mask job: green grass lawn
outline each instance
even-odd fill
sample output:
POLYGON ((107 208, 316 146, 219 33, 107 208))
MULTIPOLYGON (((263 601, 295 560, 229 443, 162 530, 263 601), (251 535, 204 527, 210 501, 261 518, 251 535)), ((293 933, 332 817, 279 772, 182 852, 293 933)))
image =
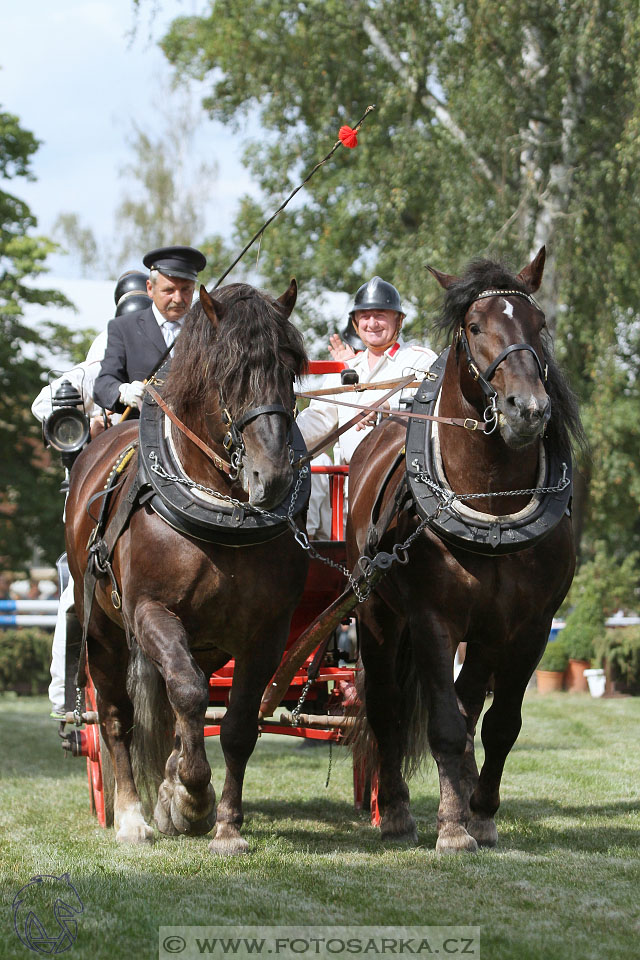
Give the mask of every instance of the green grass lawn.
MULTIPOLYGON (((640 953, 640 818, 638 796, 640 780, 640 699, 592 699, 587 695, 527 695, 522 733, 507 763, 498 818, 499 848, 469 856, 440 857, 434 853, 438 787, 433 763, 411 784, 412 808, 418 823, 420 847, 408 850, 385 849, 366 816, 353 809, 350 756, 344 749, 334 748, 330 785, 325 789, 329 748, 300 749, 297 739, 262 737, 249 766, 245 791, 245 835, 253 850, 248 857, 217 860, 207 850, 208 839, 161 839, 151 848, 116 847, 113 831, 101 830, 89 812, 85 760, 63 757, 45 699, 0 698, 0 862, 3 908, 0 956, 8 959, 35 955, 19 942, 13 928, 12 903, 15 893, 36 874, 68 874, 85 904, 77 941, 65 955, 70 958, 157 958, 159 926, 176 924, 397 925, 472 925, 481 927, 481 956, 486 960, 636 958, 640 953)), ((224 776, 218 741, 208 741, 216 789, 219 794, 224 776)))

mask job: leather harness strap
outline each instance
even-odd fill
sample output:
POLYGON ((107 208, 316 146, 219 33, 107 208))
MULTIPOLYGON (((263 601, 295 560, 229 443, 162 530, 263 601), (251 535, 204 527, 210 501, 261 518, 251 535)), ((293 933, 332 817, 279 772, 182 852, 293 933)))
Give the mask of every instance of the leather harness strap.
MULTIPOLYGON (((318 453, 335 442, 341 435, 361 421, 368 412, 381 412, 380 408, 385 401, 399 391, 410 384, 415 379, 413 375, 394 382, 394 387, 390 390, 378 401, 370 407, 365 407, 358 404, 342 403, 344 405, 359 409, 361 412, 342 425, 336 428, 319 441, 305 456, 296 461, 294 467, 308 462, 318 453)), ((321 398, 326 402, 337 404, 342 402, 321 398)))
MULTIPOLYGON (((428 420, 461 427, 471 431, 484 432, 489 425, 481 421, 471 418, 451 418, 425 414, 421 414, 405 411, 394 410, 393 415, 407 420, 416 419, 428 420)), ((386 394, 383 399, 371 407, 345 401, 341 401, 318 396, 317 399, 321 399, 326 402, 362 410, 363 416, 367 412, 380 412, 380 406, 390 394, 386 394)), ((363 417, 357 417, 341 428, 341 433, 363 417)), ((329 445, 331 435, 321 442, 319 449, 329 445)), ((316 396, 306 395, 312 399, 316 399, 316 396)))
POLYGON ((231 464, 216 453, 203 441, 185 425, 169 407, 158 392, 150 384, 146 384, 146 390, 152 398, 179 430, 193 442, 214 464, 217 468, 229 475, 231 468, 231 464))
MULTIPOLYGON (((379 382, 371 381, 362 383, 350 384, 320 389, 315 391, 307 392, 296 392, 295 397, 303 399, 314 399, 344 393, 358 393, 373 390, 389 389, 397 385, 398 380, 389 380, 391 381, 379 382)), ((417 388, 422 384, 422 380, 415 380, 407 385, 403 380, 403 385, 411 389, 417 388)))

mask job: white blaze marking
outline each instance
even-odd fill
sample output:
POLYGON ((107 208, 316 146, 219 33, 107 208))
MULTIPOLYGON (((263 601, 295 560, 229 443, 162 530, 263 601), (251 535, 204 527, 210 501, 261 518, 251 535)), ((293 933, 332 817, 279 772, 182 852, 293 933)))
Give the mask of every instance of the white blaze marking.
POLYGON ((512 318, 514 311, 513 306, 508 300, 504 299, 505 306, 503 312, 508 318, 512 318))

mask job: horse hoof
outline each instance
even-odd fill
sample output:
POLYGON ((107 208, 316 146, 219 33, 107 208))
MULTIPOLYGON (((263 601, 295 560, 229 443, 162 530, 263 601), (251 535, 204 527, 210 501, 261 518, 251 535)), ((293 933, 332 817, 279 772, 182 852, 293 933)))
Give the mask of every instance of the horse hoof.
POLYGON ((171 798, 170 814, 173 825, 179 834, 193 836, 200 836, 210 832, 216 822, 215 807, 215 792, 211 784, 208 784, 202 796, 198 797, 188 792, 182 784, 176 786, 171 798))
POLYGON ((210 832, 214 826, 216 821, 215 809, 212 809, 206 816, 196 820, 187 819, 178 808, 174 799, 171 804, 171 820, 175 831, 179 834, 189 836, 201 836, 210 832))
POLYGON ((154 834, 153 829, 144 819, 140 809, 134 809, 126 812, 118 817, 116 825, 117 829, 116 838, 117 843, 140 844, 153 844, 154 840, 154 834))
POLYGON ((478 845, 484 847, 496 847, 498 839, 497 827, 493 818, 484 818, 472 816, 467 825, 467 832, 476 840, 478 845))
POLYGON ((209 851, 219 856, 223 856, 227 857, 244 855, 249 853, 249 845, 245 839, 239 836, 234 837, 223 837, 219 838, 215 837, 208 846, 209 851))
POLYGON ((401 847, 413 847, 418 846, 418 839, 417 830, 414 829, 403 834, 395 834, 381 833, 381 839, 384 844, 388 846, 401 847))
POLYGON ((445 854, 466 852, 471 853, 478 853, 478 845, 474 837, 470 835, 463 826, 453 826, 445 827, 440 830, 436 845, 436 852, 445 854))
POLYGON ((173 789, 166 781, 159 786, 157 801, 154 812, 154 819, 159 831, 166 836, 177 836, 179 832, 174 825, 171 814, 171 804, 173 789))
POLYGON ((407 808, 404 808, 393 813, 388 812, 383 814, 381 824, 381 838, 384 843, 390 843, 400 846, 418 846, 418 841, 417 830, 415 820, 407 808))

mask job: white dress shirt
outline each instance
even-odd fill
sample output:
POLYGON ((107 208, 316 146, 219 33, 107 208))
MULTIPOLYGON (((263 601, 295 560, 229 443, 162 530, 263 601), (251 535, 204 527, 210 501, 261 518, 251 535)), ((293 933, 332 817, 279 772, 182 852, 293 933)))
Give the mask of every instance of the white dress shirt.
MULTIPOLYGON (((373 369, 369 369, 369 352, 364 351, 346 363, 358 373, 360 383, 393 381, 414 373, 420 381, 438 355, 428 348, 414 345, 408 345, 399 339, 380 358, 373 369)), ((296 421, 309 450, 333 429, 349 421, 357 412, 354 408, 334 405, 320 400, 312 400, 307 408, 300 412, 296 421)), ((357 430, 353 427, 341 435, 335 443, 334 458, 336 463, 349 463, 356 447, 367 436, 368 430, 357 430)), ((389 389, 381 389, 337 396, 336 399, 345 400, 365 406, 371 406, 382 398, 389 389)), ((405 389, 388 399, 391 409, 398 409, 401 397, 412 395, 416 392, 405 389)), ((323 388, 339 386, 341 382, 340 374, 329 374, 322 383, 323 388)))
POLYGON ((159 326, 164 339, 167 346, 171 346, 181 329, 184 316, 175 320, 167 319, 161 314, 156 305, 152 302, 152 310, 155 318, 159 326))

